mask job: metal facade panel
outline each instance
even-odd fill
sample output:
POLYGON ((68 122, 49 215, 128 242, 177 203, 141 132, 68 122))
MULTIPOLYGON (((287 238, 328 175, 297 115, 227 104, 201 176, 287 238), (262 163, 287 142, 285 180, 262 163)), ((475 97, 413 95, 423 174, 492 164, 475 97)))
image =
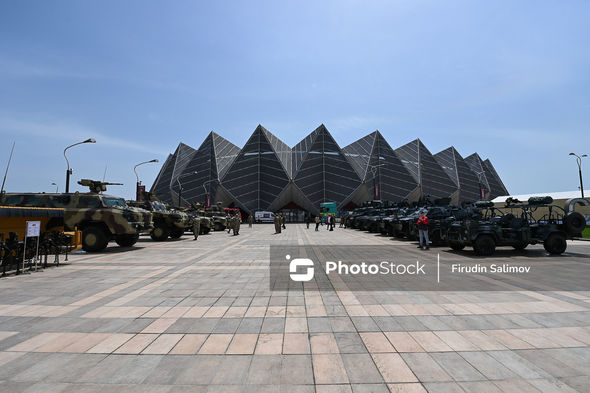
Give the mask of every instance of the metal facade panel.
POLYGON ((364 182, 369 183, 375 195, 374 186, 378 186, 378 195, 374 196, 384 200, 401 201, 407 198, 416 188, 418 184, 388 143, 379 132, 377 132, 366 177, 364 182))
POLYGON ((251 212, 268 209, 274 200, 288 184, 289 179, 283 164, 275 152, 268 138, 268 134, 259 126, 254 132, 225 175, 222 181, 224 189, 240 202, 238 203, 251 212))
POLYGON ((316 206, 323 202, 336 202, 340 204, 353 193, 360 183, 360 178, 325 127, 320 126, 313 142, 309 148, 299 168, 293 181, 311 203, 316 206))

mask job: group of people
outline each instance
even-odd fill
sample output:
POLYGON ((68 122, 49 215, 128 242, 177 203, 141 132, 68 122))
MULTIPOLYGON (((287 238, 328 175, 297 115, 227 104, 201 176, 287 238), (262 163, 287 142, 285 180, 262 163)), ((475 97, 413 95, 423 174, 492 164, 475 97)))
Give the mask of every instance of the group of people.
MULTIPOLYGON (((429 250, 429 238, 428 234, 429 230, 428 226, 429 222, 428 218, 422 210, 417 222, 417 226, 419 233, 419 249, 429 250)), ((229 217, 227 227, 229 234, 233 229, 233 236, 239 235, 240 225, 240 218, 236 215, 229 217)), ((276 213, 273 220, 276 234, 280 234, 286 228, 285 224, 286 220, 284 215, 280 213, 276 213)), ((332 215, 328 215, 326 218, 326 229, 333 232, 336 222, 336 218, 332 215)), ((195 218, 193 221, 193 228, 194 240, 197 240, 200 230, 200 220, 195 218)), ((315 216, 315 231, 318 231, 322 221, 319 216, 315 216)), ((249 215, 248 220, 248 225, 250 229, 253 225, 254 219, 252 215, 249 215)), ((312 219, 310 216, 306 216, 306 226, 308 230, 312 219)), ((347 216, 343 216, 340 223, 341 228, 344 224, 346 228, 346 220, 347 216)))

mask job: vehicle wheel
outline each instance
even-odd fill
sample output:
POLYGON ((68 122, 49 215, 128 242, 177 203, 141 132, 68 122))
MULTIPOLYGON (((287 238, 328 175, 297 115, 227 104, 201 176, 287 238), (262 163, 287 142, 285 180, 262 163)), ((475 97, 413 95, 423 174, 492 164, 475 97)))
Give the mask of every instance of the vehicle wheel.
POLYGON ((583 215, 576 211, 567 213, 563 220, 566 230, 570 234, 579 234, 583 232, 586 226, 586 221, 583 215))
POLYGON ((118 245, 122 247, 130 247, 134 245, 138 240, 139 238, 139 234, 134 234, 132 235, 121 235, 117 236, 115 240, 118 245))
POLYGON ((109 240, 103 229, 99 227, 95 226, 90 226, 83 229, 82 234, 82 247, 84 251, 89 252, 96 252, 104 250, 107 246, 109 240))
POLYGON ((478 255, 485 256, 489 256, 494 254, 496 245, 493 237, 489 235, 480 235, 475 241, 473 246, 475 254, 478 255))
POLYGON ((452 247, 450 248, 456 251, 460 251, 464 249, 465 247, 466 246, 460 243, 453 242, 449 242, 449 246, 452 247))
POLYGON ((211 228, 203 227, 201 227, 200 232, 200 234, 205 235, 203 234, 208 234, 210 232, 211 228))
POLYGON ((544 242, 544 247, 547 252, 551 254, 562 254, 567 249, 567 244, 566 239, 564 235, 559 233, 551 233, 544 242))
POLYGON ((181 237, 184 233, 184 229, 182 228, 174 228, 170 230, 170 237, 173 239, 177 239, 181 237))
POLYGON ((151 231, 150 235, 153 241, 163 241, 167 239, 169 235, 169 231, 168 228, 161 226, 157 226, 151 231))
POLYGON ((225 228, 222 224, 218 223, 216 224, 215 225, 214 230, 217 231, 221 231, 225 230, 225 228))
POLYGON ((524 250, 528 245, 528 243, 521 243, 519 244, 513 245, 513 248, 516 250, 524 250))

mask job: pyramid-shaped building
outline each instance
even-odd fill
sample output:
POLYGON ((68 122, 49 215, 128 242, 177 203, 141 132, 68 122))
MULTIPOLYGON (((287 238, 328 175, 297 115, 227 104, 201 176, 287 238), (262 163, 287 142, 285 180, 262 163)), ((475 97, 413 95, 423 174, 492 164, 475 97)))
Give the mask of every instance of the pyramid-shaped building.
POLYGON ((374 199, 397 201, 412 199, 412 195, 418 191, 418 183, 379 131, 375 131, 342 149, 346 157, 351 163, 362 181, 361 185, 351 198, 351 202, 358 204, 365 200, 374 199))
POLYGON ((482 190, 478 178, 455 148, 452 146, 434 155, 435 159, 455 184, 457 187, 457 192, 452 197, 452 203, 458 205, 464 203, 473 202, 485 198, 485 194, 482 194, 482 190))
POLYGON ((166 159, 151 189, 163 200, 176 205, 185 205, 193 202, 208 203, 220 202, 225 206, 239 207, 246 215, 259 211, 282 211, 307 213, 317 214, 322 202, 336 202, 340 209, 349 209, 371 199, 415 202, 422 199, 450 198, 455 204, 509 194, 488 158, 484 162, 476 152, 464 159, 453 146, 433 155, 418 138, 394 150, 380 132, 375 131, 343 148, 339 146, 325 126, 320 125, 292 148, 259 124, 241 149, 214 132, 210 132, 197 150, 183 143, 166 159))
POLYGON ((259 125, 255 130, 228 169, 222 180, 222 187, 233 200, 236 205, 250 214, 262 210, 268 210, 273 202, 288 184, 290 179, 291 165, 291 149, 285 144, 263 127, 259 125))
POLYGON ((476 175, 482 187, 485 191, 485 199, 493 199, 499 196, 508 195, 508 192, 503 183, 497 174, 489 159, 484 162, 481 158, 478 153, 474 153, 464 159, 465 161, 476 175))
POLYGON ((351 196, 354 191, 359 187, 361 180, 351 163, 345 156, 342 151, 325 126, 321 125, 293 148, 294 154, 294 166, 293 181, 294 185, 304 196, 310 206, 310 211, 317 213, 321 202, 335 202, 340 204, 351 196))
POLYGON ((408 170, 418 185, 419 189, 418 195, 418 199, 430 198, 432 200, 443 198, 452 198, 453 194, 457 192, 458 188, 457 186, 446 173, 423 143, 417 139, 402 146, 395 150, 402 163, 408 170))

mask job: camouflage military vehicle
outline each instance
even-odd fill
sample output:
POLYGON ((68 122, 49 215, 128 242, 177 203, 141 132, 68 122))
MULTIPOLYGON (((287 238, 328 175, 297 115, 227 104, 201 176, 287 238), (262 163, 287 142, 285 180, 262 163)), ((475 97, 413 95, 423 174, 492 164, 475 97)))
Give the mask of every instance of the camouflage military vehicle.
POLYGON ((88 252, 95 252, 104 250, 110 240, 115 240, 117 244, 123 247, 130 247, 136 243, 140 233, 149 231, 153 228, 152 215, 149 211, 134 207, 129 207, 123 198, 102 194, 100 193, 106 190, 106 186, 117 183, 108 183, 83 179, 78 184, 91 188, 89 193, 59 193, 55 194, 37 193, 5 193, 0 196, 0 205, 57 208, 64 208, 63 226, 67 231, 77 229, 82 231, 82 248, 88 252))
POLYGON ((169 237, 173 239, 180 238, 186 230, 191 230, 192 222, 187 213, 169 208, 165 203, 157 199, 154 193, 142 192, 142 201, 127 201, 128 205, 149 210, 152 214, 154 228, 150 233, 151 238, 155 241, 164 241, 169 237))
POLYGON ((208 209, 199 209, 198 211, 200 215, 206 217, 210 218, 212 222, 212 226, 213 230, 218 231, 222 231, 226 229, 228 225, 228 220, 227 215, 221 206, 221 203, 216 203, 218 204, 212 206, 208 209))
MULTIPOLYGON (((190 216, 191 220, 200 219, 200 234, 208 234, 212 230, 213 226, 213 220, 209 217, 205 216, 201 204, 197 203, 192 203, 190 209, 186 210, 186 213, 190 216)), ((192 220, 190 225, 192 226, 192 220)))

